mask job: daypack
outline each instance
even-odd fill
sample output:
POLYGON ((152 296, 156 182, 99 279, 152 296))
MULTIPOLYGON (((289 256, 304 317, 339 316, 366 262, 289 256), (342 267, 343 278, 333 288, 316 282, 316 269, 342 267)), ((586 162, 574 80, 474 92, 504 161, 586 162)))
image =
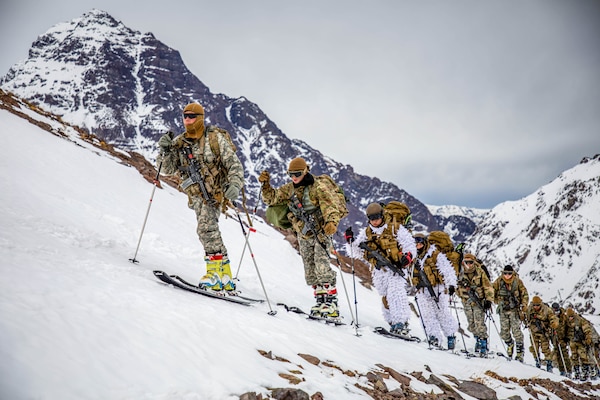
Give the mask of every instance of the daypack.
POLYGON ((395 230, 400 225, 404 226, 408 229, 412 229, 412 216, 411 212, 409 208, 406 204, 399 201, 391 201, 383 206, 384 222, 393 225, 395 230))
MULTIPOLYGON (((292 225, 287 216, 290 211, 289 206, 289 201, 287 202, 268 206, 266 210, 266 218, 268 222, 277 227, 285 229, 290 229, 292 225)), ((348 215, 349 211, 347 207, 347 199, 343 190, 330 176, 326 175, 315 176, 315 180, 320 180, 323 184, 323 182, 331 189, 335 191, 336 196, 334 196, 335 202, 335 206, 341 215, 340 220, 348 215)))
POLYGON ((220 157, 220 149, 218 143, 217 134, 222 134, 225 138, 230 144, 235 153, 237 149, 231 138, 230 133, 226 130, 212 125, 207 127, 205 132, 205 136, 208 136, 209 144, 212 152, 218 160, 220 157))
POLYGON ((461 259, 461 254, 455 250, 454 245, 450 237, 446 232, 440 231, 431 231, 428 236, 428 240, 430 244, 434 244, 439 251, 445 255, 454 267, 456 273, 459 274, 461 259))

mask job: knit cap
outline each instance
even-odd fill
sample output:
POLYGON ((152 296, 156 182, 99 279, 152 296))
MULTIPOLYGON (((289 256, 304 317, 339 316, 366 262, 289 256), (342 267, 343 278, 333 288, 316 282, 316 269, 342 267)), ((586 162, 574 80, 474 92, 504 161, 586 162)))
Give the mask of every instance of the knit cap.
POLYGON ((302 171, 307 170, 308 166, 306 162, 303 158, 299 157, 297 157, 292 160, 289 164, 288 171, 302 171))
POLYGON ((534 296, 532 300, 532 304, 537 305, 541 305, 542 303, 542 299, 538 296, 534 296))

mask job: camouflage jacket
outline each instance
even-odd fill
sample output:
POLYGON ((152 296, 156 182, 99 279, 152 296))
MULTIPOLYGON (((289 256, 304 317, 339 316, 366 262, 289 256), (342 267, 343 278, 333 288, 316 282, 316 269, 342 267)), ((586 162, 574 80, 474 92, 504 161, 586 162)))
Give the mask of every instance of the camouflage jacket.
POLYGON ((474 269, 471 273, 466 273, 463 268, 458 278, 457 287, 457 293, 464 302, 474 301, 482 306, 485 299, 493 303, 494 299, 494 290, 487 276, 481 267, 475 262, 474 269))
POLYGON ((494 290, 494 301, 498 306, 498 312, 509 311, 515 309, 525 310, 529 301, 529 297, 528 292, 519 276, 515 273, 512 280, 509 285, 504 281, 502 276, 498 277, 493 283, 492 286, 494 290))
MULTIPOLYGON (((338 225, 342 217, 342 215, 336 206, 336 193, 329 183, 324 180, 316 178, 311 174, 307 174, 303 181, 295 188, 293 182, 289 182, 278 188, 274 188, 269 185, 262 186, 262 193, 263 201, 269 205, 274 205, 287 203, 291 204, 294 193, 300 202, 305 213, 310 216, 314 217, 315 229, 318 235, 323 234, 323 228, 326 223, 332 222, 338 225)), ((296 232, 306 238, 314 235, 312 232, 306 230, 306 223, 297 215, 290 211, 288 214, 288 218, 296 232)))
POLYGON ((551 308, 547 305, 542 303, 540 309, 536 311, 533 307, 533 304, 530 304, 526 312, 526 316, 529 327, 531 333, 538 334, 550 334, 552 330, 556 330, 559 326, 559 320, 556 316, 551 308))
POLYGON ((557 336, 559 340, 565 342, 565 341, 569 341, 568 336, 569 327, 568 324, 568 318, 567 318, 565 310, 561 307, 560 309, 560 313, 558 315, 559 325, 557 329, 556 330, 557 336))
POLYGON ((234 185, 241 189, 244 183, 244 172, 242 163, 237 156, 233 147, 224 135, 218 133, 216 136, 220 154, 217 158, 211 149, 210 142, 206 137, 208 130, 213 127, 206 127, 204 136, 198 139, 186 139, 183 133, 174 138, 171 151, 158 157, 157 162, 162 162, 161 173, 167 175, 176 175, 181 179, 180 188, 190 197, 203 197, 197 183, 184 188, 184 182, 189 178, 189 174, 184 170, 189 166, 189 161, 183 151, 183 147, 190 146, 194 156, 199 162, 200 167, 199 171, 209 194, 220 203, 224 198, 223 193, 229 185, 234 185))
POLYGON ((569 341, 580 342, 585 345, 591 345, 593 341, 593 332, 591 324, 585 319, 579 315, 575 313, 573 320, 569 321, 568 324, 567 337, 569 341))

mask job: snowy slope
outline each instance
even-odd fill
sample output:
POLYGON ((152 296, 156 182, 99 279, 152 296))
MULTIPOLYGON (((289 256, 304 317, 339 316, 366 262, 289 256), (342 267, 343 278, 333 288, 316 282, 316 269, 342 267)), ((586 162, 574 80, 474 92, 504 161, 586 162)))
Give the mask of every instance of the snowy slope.
MULTIPOLYGON (((356 385, 369 386, 365 373, 379 369, 379 363, 404 373, 421 370, 426 377, 432 373, 454 386, 445 375, 452 375, 460 380, 477 379, 495 389, 500 399, 515 395, 527 397, 525 390, 513 382, 504 383, 483 374, 489 370, 503 376, 561 378, 529 366, 506 362, 502 359, 479 360, 427 349, 427 345, 386 339, 371 332, 374 326, 383 325, 378 294, 356 285, 361 337, 352 326, 332 327, 286 312, 275 304, 282 301, 308 309, 312 303, 311 291, 304 283, 301 259, 280 235, 257 218, 250 242, 272 307, 278 310, 277 316, 268 315, 269 304, 245 307, 195 295, 162 285, 152 276, 153 269, 164 269, 195 281, 202 274, 202 249, 196 237, 194 213, 186 207, 186 196, 165 185, 165 189, 156 190, 138 257, 139 265, 127 261, 134 254, 152 188, 134 168, 128 167, 76 137, 74 130, 45 119, 56 132, 61 131, 67 138, 52 135, 5 110, 0 110, 0 130, 3 144, 0 148, 0 266, 4 277, 0 283, 0 399, 236 399, 245 392, 269 393, 266 388, 291 386, 280 374, 298 374, 304 381, 295 386, 311 394, 319 390, 326 399, 364 399, 370 397, 356 385), (352 377, 322 363, 315 366, 299 356, 302 352, 356 373, 352 377), (267 359, 258 350, 268 351, 290 362, 267 359)), ((221 218, 221 227, 236 269, 245 243, 237 220, 221 218)), ((247 296, 265 298, 250 256, 247 252, 241 263, 239 286, 247 296)), ((347 323, 351 322, 350 309, 340 281, 340 307, 347 323)), ((438 387, 412 379, 410 387, 422 392, 439 392, 438 387)), ((417 317, 410 322, 414 333, 423 336, 417 317)), ((353 303, 352 276, 343 276, 353 303)), ((502 350, 492 325, 492 348, 502 350)), ((392 379, 385 379, 390 390, 401 386, 392 379)), ((559 398, 546 392, 549 399, 559 398)))

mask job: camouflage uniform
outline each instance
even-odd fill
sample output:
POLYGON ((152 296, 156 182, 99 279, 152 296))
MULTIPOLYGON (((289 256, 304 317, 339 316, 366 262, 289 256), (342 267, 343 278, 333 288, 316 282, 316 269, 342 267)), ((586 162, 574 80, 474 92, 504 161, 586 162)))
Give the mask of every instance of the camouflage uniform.
POLYGON ((485 308, 486 300, 491 305, 494 299, 494 290, 486 274, 477 262, 475 256, 471 254, 466 254, 463 259, 463 267, 458 277, 457 290, 457 294, 461 298, 465 314, 468 321, 468 329, 475 336, 477 343, 476 348, 484 353, 487 351, 487 342, 488 334, 485 322, 486 309, 485 308))
POLYGON ((553 337, 554 355, 553 360, 558 367, 561 374, 570 376, 572 369, 571 357, 569 356, 568 321, 565 310, 557 303, 553 303, 552 310, 559 320, 559 325, 553 337))
POLYGON ((216 165, 220 167, 215 177, 210 177, 201 172, 206 182, 214 182, 214 186, 206 186, 210 194, 221 203, 212 206, 203 198, 198 185, 194 184, 183 190, 188 196, 188 206, 195 211, 197 218, 197 234, 207 254, 219 254, 227 255, 227 250, 223 242, 218 223, 220 212, 224 198, 223 193, 228 185, 234 185, 239 188, 243 187, 244 174, 243 167, 233 148, 223 135, 217 135, 217 140, 220 151, 220 160, 217 160, 210 147, 209 140, 203 139, 185 139, 185 133, 174 138, 172 151, 159 157, 158 161, 162 163, 161 173, 168 175, 178 175, 181 179, 182 183, 189 178, 188 174, 179 168, 188 166, 188 158, 180 151, 183 146, 190 145, 195 158, 205 164, 208 171, 213 170, 216 165))
POLYGON ((218 223, 221 210, 226 208, 228 202, 238 197, 244 181, 244 173, 242 164, 236 154, 227 132, 214 126, 204 127, 204 108, 199 103, 190 103, 184 109, 184 123, 186 131, 171 140, 171 134, 164 135, 158 142, 161 152, 157 160, 161 165, 161 172, 166 175, 177 175, 180 179, 179 187, 188 195, 188 207, 195 211, 197 222, 197 234, 205 252, 206 274, 201 278, 199 286, 216 290, 235 291, 235 284, 232 278, 227 249, 224 245, 218 223), (198 180, 204 183, 205 191, 201 190, 198 180), (191 179, 196 173, 201 179, 191 179))
POLYGON ((590 357, 590 353, 593 343, 593 327, 589 322, 578 314, 570 307, 566 312, 568 323, 568 331, 567 336, 571 346, 573 368, 575 372, 575 377, 579 377, 581 380, 585 380, 589 377, 595 377, 596 371, 593 358, 590 357))
MULTIPOLYGON (((289 182, 278 188, 273 188, 268 181, 268 172, 264 171, 261 175, 266 174, 266 180, 262 181, 262 197, 264 202, 269 205, 275 205, 285 203, 290 204, 290 210, 294 210, 293 205, 300 203, 300 208, 314 221, 314 231, 310 229, 302 218, 302 214, 298 211, 288 213, 288 218, 298 237, 299 251, 303 261, 306 283, 315 289, 314 293, 317 303, 310 313, 331 316, 337 316, 337 306, 336 273, 331 267, 330 253, 333 249, 331 237, 325 234, 325 227, 329 222, 337 227, 343 215, 336 205, 337 188, 332 187, 330 179, 316 177, 306 171, 302 180, 296 184, 289 182), (327 308, 331 304, 333 308, 327 308)), ((303 166, 308 172, 308 167, 303 159, 297 158, 290 163, 291 169, 294 164, 303 166)))
POLYGON ((546 363, 546 368, 550 373, 552 369, 552 364, 553 352, 550 345, 554 333, 559 326, 559 320, 550 307, 543 303, 539 296, 534 297, 526 312, 526 318, 530 332, 532 341, 531 345, 529 349, 531 353, 535 358, 536 362, 536 366, 540 367, 541 359, 541 353, 543 353, 546 363))
POLYGON ((512 266, 506 266, 503 271, 503 275, 499 277, 493 282, 492 286, 494 290, 494 301, 497 306, 497 312, 499 315, 501 328, 500 335, 502 340, 506 343, 507 347, 508 356, 512 357, 514 347, 516 342, 517 353, 515 358, 519 361, 523 362, 524 341, 523 333, 521 329, 521 322, 524 318, 524 314, 523 310, 526 309, 529 299, 528 292, 518 274, 513 270, 512 266), (505 272, 511 275, 504 275, 505 272))

